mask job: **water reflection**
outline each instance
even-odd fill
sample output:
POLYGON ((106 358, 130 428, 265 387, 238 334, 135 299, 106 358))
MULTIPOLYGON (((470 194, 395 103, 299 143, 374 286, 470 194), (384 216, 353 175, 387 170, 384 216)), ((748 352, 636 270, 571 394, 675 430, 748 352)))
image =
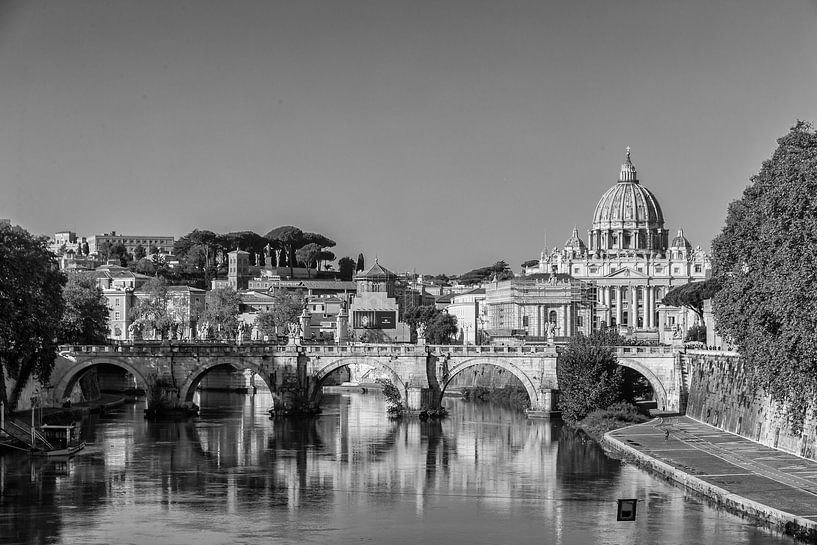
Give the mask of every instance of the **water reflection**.
POLYGON ((17 456, 0 459, 0 543, 268 543, 384 542, 557 543, 792 543, 787 539, 747 525, 737 518, 714 510, 641 471, 609 458, 594 444, 557 424, 527 420, 521 415, 496 407, 446 399, 452 417, 443 421, 387 420, 381 395, 324 395, 325 412, 319 419, 270 420, 265 412, 272 402, 266 395, 249 396, 208 392, 200 394, 201 418, 184 422, 154 423, 143 420, 139 405, 84 424, 83 434, 91 442, 84 453, 63 464, 17 456), (637 523, 615 523, 615 498, 636 497, 642 500, 637 523))

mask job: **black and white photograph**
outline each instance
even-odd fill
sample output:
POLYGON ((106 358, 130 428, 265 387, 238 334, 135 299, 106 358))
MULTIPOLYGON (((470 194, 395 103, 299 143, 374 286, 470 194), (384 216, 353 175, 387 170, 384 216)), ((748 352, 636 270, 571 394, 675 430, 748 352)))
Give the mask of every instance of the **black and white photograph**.
POLYGON ((817 0, 0 0, 0 497, 0 543, 4 545, 532 545, 817 545, 817 0))

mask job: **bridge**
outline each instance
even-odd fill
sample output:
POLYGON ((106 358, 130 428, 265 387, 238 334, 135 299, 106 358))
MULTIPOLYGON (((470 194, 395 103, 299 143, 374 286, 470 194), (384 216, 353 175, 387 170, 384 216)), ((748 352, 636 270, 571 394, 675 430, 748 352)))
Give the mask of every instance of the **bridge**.
MULTIPOLYGON (((316 409, 319 405, 322 384, 333 371, 349 365, 362 364, 374 367, 382 376, 388 376, 399 390, 407 407, 411 410, 439 408, 443 393, 456 375, 477 365, 496 366, 514 375, 525 388, 530 399, 529 416, 549 417, 558 408, 557 347, 546 345, 500 346, 488 345, 412 345, 408 344, 306 345, 191 343, 165 341, 128 344, 62 346, 50 379, 49 396, 44 402, 56 405, 71 394, 78 381, 89 369, 99 365, 115 366, 131 374, 139 387, 149 391, 160 383, 165 395, 181 405, 192 400, 198 386, 207 374, 215 370, 252 371, 269 387, 276 405, 285 409, 316 409)), ((663 346, 624 346, 615 348, 620 365, 631 368, 645 377, 652 387, 659 410, 677 411, 681 409, 685 391, 684 376, 677 350, 663 346)))

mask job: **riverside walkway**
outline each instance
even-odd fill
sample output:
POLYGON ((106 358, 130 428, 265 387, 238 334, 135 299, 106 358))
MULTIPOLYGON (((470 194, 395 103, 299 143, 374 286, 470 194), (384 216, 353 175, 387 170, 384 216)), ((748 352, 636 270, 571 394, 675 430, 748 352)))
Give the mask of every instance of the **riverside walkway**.
POLYGON ((635 459, 637 463, 706 496, 722 505, 788 531, 793 531, 792 523, 809 532, 817 533, 817 462, 777 450, 699 422, 685 416, 658 418, 649 422, 609 432, 604 439, 605 446, 629 459, 635 459))

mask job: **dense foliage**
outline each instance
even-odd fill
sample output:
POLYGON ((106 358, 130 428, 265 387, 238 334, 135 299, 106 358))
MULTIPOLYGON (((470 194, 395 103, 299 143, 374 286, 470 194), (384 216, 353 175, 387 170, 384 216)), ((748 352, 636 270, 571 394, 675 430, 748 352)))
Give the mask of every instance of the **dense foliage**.
POLYGON ((65 306, 58 334, 59 342, 71 344, 99 344, 105 342, 108 332, 109 311, 106 299, 93 276, 87 273, 76 272, 69 275, 63 291, 65 306))
POLYGON ((255 325, 261 336, 269 336, 272 340, 277 339, 277 335, 287 333, 286 328, 288 324, 293 324, 298 323, 305 301, 303 294, 299 292, 288 292, 284 290, 278 290, 273 295, 272 308, 268 311, 263 311, 258 313, 255 320, 255 325))
POLYGON ((137 305, 131 309, 129 317, 141 332, 147 330, 152 338, 165 339, 173 327, 182 322, 182 318, 175 306, 168 290, 169 285, 162 277, 149 279, 140 290, 143 294, 139 298, 137 305))
POLYGON ((712 298, 720 288, 720 284, 718 278, 711 278, 704 281, 693 282, 675 287, 668 292, 663 298, 662 303, 671 306, 688 308, 696 313, 701 323, 703 323, 703 308, 704 300, 712 298))
POLYGON ((402 416, 405 410, 399 389, 394 385, 392 381, 388 379, 379 378, 374 381, 382 386, 382 393, 386 399, 387 411, 390 417, 396 418, 402 416))
POLYGON ((355 270, 356 263, 352 258, 348 257, 344 257, 338 260, 338 267, 340 278, 341 280, 350 281, 352 280, 355 270))
POLYGON ((415 307, 407 311, 404 317, 404 321, 409 324, 418 329, 418 335, 422 334, 427 343, 434 344, 450 344, 458 331, 456 316, 450 314, 437 308, 433 305, 420 306, 415 307))
POLYGON ((58 269, 53 255, 47 249, 47 239, 34 236, 21 228, 0 225, 0 363, 2 367, 0 374, 0 397, 6 407, 13 410, 16 406, 22 389, 32 376, 42 384, 47 381, 53 368, 56 351, 56 340, 64 307, 62 289, 66 279, 58 269), (6 382, 8 378, 16 380, 15 385, 8 395, 6 382))
POLYGON ((752 178, 742 197, 730 204, 724 228, 713 242, 713 273, 723 286, 712 300, 719 332, 736 344, 758 385, 764 388, 775 400, 788 403, 792 428, 799 431, 806 411, 817 393, 817 290, 817 135, 809 123, 800 122, 778 141, 771 159, 764 162, 759 173, 752 178))
POLYGON ((611 405, 606 408, 596 410, 588 414, 581 422, 579 427, 596 440, 600 441, 604 434, 610 431, 631 425, 646 422, 648 417, 638 412, 638 409, 634 405, 624 402, 619 402, 611 405))
POLYGON ((238 325, 238 317, 240 309, 241 299, 238 293, 231 287, 224 288, 217 288, 207 292, 205 302, 205 307, 201 319, 212 328, 213 333, 217 339, 234 339, 238 325))
POLYGON ((470 285, 479 284, 486 281, 492 280, 495 276, 497 280, 506 280, 514 276, 508 264, 504 261, 500 260, 493 265, 474 269, 459 276, 458 280, 461 284, 470 285))
POLYGON ((597 338, 588 337, 580 333, 573 337, 567 347, 560 355, 557 367, 557 376, 561 392, 560 401, 563 419, 575 424, 593 411, 603 409, 620 400, 622 394, 623 368, 618 365, 616 356, 612 349, 597 338))

